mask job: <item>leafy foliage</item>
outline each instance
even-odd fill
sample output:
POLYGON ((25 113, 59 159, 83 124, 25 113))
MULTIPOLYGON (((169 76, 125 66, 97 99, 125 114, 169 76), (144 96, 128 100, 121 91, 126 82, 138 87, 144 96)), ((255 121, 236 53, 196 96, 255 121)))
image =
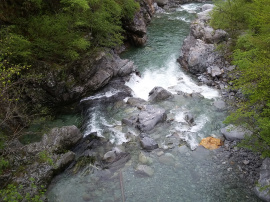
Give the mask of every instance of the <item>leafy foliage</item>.
POLYGON ((270 2, 267 0, 230 0, 226 1, 216 1, 217 6, 214 10, 211 24, 216 28, 220 28, 224 29, 230 33, 236 43, 233 43, 233 64, 237 67, 232 76, 235 78, 233 82, 233 89, 240 90, 246 98, 239 101, 236 106, 237 110, 230 115, 227 119, 226 122, 243 125, 247 128, 253 131, 253 136, 245 140, 242 145, 250 148, 256 151, 260 151, 265 156, 270 156, 270 82, 270 2))

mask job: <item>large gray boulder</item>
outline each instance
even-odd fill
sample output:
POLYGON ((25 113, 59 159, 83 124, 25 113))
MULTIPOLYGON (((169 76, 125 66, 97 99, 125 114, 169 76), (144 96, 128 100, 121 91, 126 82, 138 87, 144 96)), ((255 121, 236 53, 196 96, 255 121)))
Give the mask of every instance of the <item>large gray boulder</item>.
POLYGON ((165 89, 161 87, 155 87, 149 92, 149 96, 148 100, 151 102, 156 102, 168 99, 173 97, 173 94, 168 91, 165 89))
POLYGON ((251 131, 249 131, 238 126, 239 127, 237 127, 233 125, 229 125, 226 127, 221 129, 221 132, 227 140, 232 141, 236 140, 240 140, 244 139, 245 135, 251 135, 251 131))
POLYGON ((224 63, 223 57, 216 52, 215 50, 215 46, 212 44, 207 44, 203 41, 199 39, 195 39, 193 36, 188 36, 184 41, 180 56, 178 60, 182 66, 182 67, 186 69, 193 74, 200 74, 206 72, 208 67, 213 66, 222 66, 224 63))
POLYGON ((258 197, 265 201, 270 202, 270 193, 269 195, 270 187, 270 158, 266 158, 263 162, 263 163, 260 170, 260 177, 258 182, 258 186, 256 186, 255 191, 258 197))
POLYGON ((143 109, 142 107, 141 112, 135 114, 127 118, 122 119, 122 123, 127 125, 132 126, 138 129, 143 132, 146 132, 152 130, 158 123, 166 121, 167 115, 165 112, 165 109, 160 108, 152 105, 146 105, 143 109))

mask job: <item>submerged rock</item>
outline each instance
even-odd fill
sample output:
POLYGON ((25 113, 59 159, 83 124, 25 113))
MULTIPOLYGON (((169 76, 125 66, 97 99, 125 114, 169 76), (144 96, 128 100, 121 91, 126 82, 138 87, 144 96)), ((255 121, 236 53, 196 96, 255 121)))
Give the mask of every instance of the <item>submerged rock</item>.
POLYGON ((147 137, 143 137, 140 141, 142 148, 148 151, 154 150, 154 149, 158 148, 158 146, 157 142, 156 142, 151 138, 147 137))
POLYGON ((211 150, 218 149, 221 145, 222 147, 223 143, 222 140, 221 140, 217 138, 211 137, 206 137, 208 138, 203 138, 200 143, 200 145, 201 145, 207 149, 211 150))
POLYGON ((153 88, 149 93, 149 97, 148 100, 151 102, 156 102, 168 99, 173 97, 173 94, 161 87, 157 87, 153 88))
POLYGON ((142 152, 140 152, 139 157, 139 162, 143 164, 149 165, 153 163, 153 162, 152 158, 151 158, 147 156, 142 152))
POLYGON ((270 158, 266 158, 263 162, 263 163, 260 170, 260 177, 258 183, 259 185, 255 187, 255 192, 259 198, 260 198, 265 201, 270 202, 270 197, 269 193, 270 189, 270 158))
POLYGON ((159 161, 164 164, 166 165, 170 165, 171 166, 175 164, 175 158, 172 154, 168 153, 165 153, 165 154, 159 157, 159 161))
POLYGON ((153 176, 154 172, 154 170, 150 167, 146 165, 138 165, 136 169, 136 173, 144 175, 149 177, 153 176))

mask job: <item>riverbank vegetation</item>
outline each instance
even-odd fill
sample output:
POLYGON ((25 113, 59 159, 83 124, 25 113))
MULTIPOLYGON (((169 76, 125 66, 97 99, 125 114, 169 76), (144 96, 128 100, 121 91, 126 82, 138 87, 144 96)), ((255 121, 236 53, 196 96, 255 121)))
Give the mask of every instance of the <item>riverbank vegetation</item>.
MULTIPOLYGON (((124 35, 123 22, 132 20, 135 12, 139 10, 139 3, 134 0, 22 0, 1 1, 0 8, 0 114, 0 174, 10 167, 5 157, 4 147, 8 145, 7 142, 11 140, 19 134, 22 128, 29 126, 30 123, 50 114, 51 110, 51 106, 39 101, 40 87, 44 81, 49 80, 49 72, 47 66, 53 67, 56 71, 65 73, 65 69, 68 65, 86 55, 90 55, 97 50, 116 47, 122 44, 124 39, 124 35)), ((66 82, 65 74, 62 78, 62 82, 66 82)))
POLYGON ((243 98, 234 103, 234 109, 225 122, 232 123, 236 125, 240 125, 245 127, 253 132, 252 136, 245 139, 242 143, 242 145, 256 151, 262 152, 262 156, 270 156, 270 70, 270 4, 269 0, 215 0, 216 7, 213 9, 211 24, 214 28, 227 30, 231 38, 230 47, 226 49, 230 51, 229 58, 236 67, 235 71, 231 74, 233 81, 232 90, 239 91, 243 94, 243 98))

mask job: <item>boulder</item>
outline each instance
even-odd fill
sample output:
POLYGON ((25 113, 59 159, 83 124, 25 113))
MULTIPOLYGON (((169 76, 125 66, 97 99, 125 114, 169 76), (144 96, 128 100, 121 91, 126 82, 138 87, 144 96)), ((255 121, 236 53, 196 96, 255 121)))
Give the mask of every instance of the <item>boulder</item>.
POLYGON ((270 202, 270 197, 269 193, 270 189, 270 158, 266 158, 263 162, 263 163, 260 169, 260 177, 258 181, 258 186, 256 186, 255 191, 256 195, 260 198, 265 201, 270 202))
POLYGON ((158 123, 166 121, 167 116, 165 112, 165 109, 159 108, 152 105, 146 105, 142 110, 142 111, 127 118, 122 119, 122 123, 127 125, 132 126, 138 129, 143 132, 149 131, 153 129, 158 123))
POLYGON ((153 176, 154 172, 154 170, 150 167, 146 165, 138 165, 136 169, 136 173, 150 177, 153 176))
POLYGON ((132 106, 142 108, 143 106, 144 105, 148 102, 140 98, 129 97, 131 98, 128 98, 127 103, 128 104, 132 106))
POLYGON ((165 112, 165 109, 159 108, 149 105, 147 105, 145 109, 141 112, 139 113, 138 118, 138 122, 137 127, 140 131, 144 132, 152 130, 158 123, 166 121, 167 115, 165 112))
POLYGON ((226 127, 221 129, 221 133, 224 135, 227 140, 232 141, 236 140, 240 140, 244 139, 245 135, 251 135, 251 131, 249 131, 240 127, 236 127, 233 125, 229 125, 226 127))
POLYGON ((148 100, 151 102, 156 102, 168 99, 173 97, 173 94, 161 87, 155 87, 149 92, 149 96, 148 100))
POLYGON ((157 142, 155 142, 152 138, 146 137, 142 137, 144 138, 140 139, 140 143, 143 149, 147 150, 148 151, 154 150, 154 149, 158 148, 158 146, 157 142))
POLYGON ((218 149, 221 145, 222 147, 223 143, 220 139, 212 137, 206 137, 208 138, 203 138, 200 143, 200 145, 201 145, 207 149, 211 150, 218 149))
POLYGON ((185 120, 189 125, 193 125, 194 123, 194 118, 192 114, 190 113, 186 113, 184 117, 185 120))

